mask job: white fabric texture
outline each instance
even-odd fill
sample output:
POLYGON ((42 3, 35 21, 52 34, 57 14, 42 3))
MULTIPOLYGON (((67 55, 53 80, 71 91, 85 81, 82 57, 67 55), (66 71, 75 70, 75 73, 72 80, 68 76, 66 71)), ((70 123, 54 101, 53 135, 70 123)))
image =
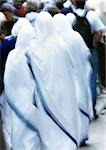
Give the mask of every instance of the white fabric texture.
POLYGON ((3 134, 5 141, 5 146, 6 150, 11 150, 12 145, 11 144, 11 135, 10 137, 11 133, 11 131, 12 123, 11 125, 12 121, 11 110, 9 106, 6 102, 5 95, 3 91, 2 94, 0 96, 0 107, 1 105, 0 109, 2 118, 2 126, 3 134))
POLYGON ((33 27, 35 26, 36 18, 38 14, 39 13, 34 12, 31 12, 27 13, 25 17, 29 20, 33 27))
MULTIPOLYGON (((11 51, 9 54, 6 65, 5 75, 4 79, 5 85, 5 92, 11 101, 16 104, 17 108, 24 111, 25 113, 26 109, 28 111, 30 106, 33 101, 31 94, 33 93, 34 85, 34 84, 30 76, 30 74, 28 74, 28 67, 26 64, 26 57, 24 56, 24 52, 25 52, 30 41, 33 38, 34 30, 31 25, 29 27, 29 22, 27 27, 27 25, 17 33, 17 39, 16 43, 15 50, 11 51)), ((26 126, 26 125, 10 108, 6 100, 7 98, 4 99, 4 104, 3 106, 5 111, 3 114, 3 121, 4 119, 3 128, 4 126, 3 130, 7 132, 3 133, 6 135, 5 137, 7 146, 7 149, 10 150, 11 148, 14 150, 19 150, 17 149, 24 150, 22 149, 34 150, 36 146, 39 142, 39 138, 37 138, 37 134, 36 132, 32 132, 32 130, 26 126), (22 141, 19 140, 22 139, 22 141), (36 143, 35 141, 36 138, 36 143)), ((38 148, 35 149, 39 150, 40 149, 38 145, 38 148)))
MULTIPOLYGON (((22 28, 28 27, 28 24, 30 26, 30 23, 28 19, 26 18, 21 17, 21 18, 18 19, 18 20, 14 25, 11 32, 13 34, 11 35, 17 36, 19 32, 22 28)), ((30 28, 31 27, 29 27, 29 28, 30 28)))
MULTIPOLYGON (((68 47, 68 52, 70 57, 72 61, 73 67, 73 72, 75 80, 76 87, 76 91, 77 99, 79 106, 79 108, 88 114, 90 119, 91 119, 93 115, 92 108, 92 101, 91 97, 90 82, 91 73, 92 71, 91 66, 89 62, 90 53, 89 50, 85 44, 85 43, 80 35, 76 32, 71 29, 70 24, 66 16, 62 14, 58 14, 54 16, 54 20, 56 28, 57 28, 57 32, 59 33, 61 37, 66 43, 68 47), (64 23, 63 21, 64 19, 64 23)), ((81 117, 80 116, 81 122, 81 129, 80 133, 81 133, 80 141, 82 141, 85 137, 85 135, 82 135, 82 132, 83 130, 87 132, 86 135, 88 134, 87 127, 84 123, 82 119, 82 115, 84 115, 80 113, 81 117)), ((88 121, 88 118, 87 119, 88 121)), ((85 122, 86 124, 86 121, 85 122)))

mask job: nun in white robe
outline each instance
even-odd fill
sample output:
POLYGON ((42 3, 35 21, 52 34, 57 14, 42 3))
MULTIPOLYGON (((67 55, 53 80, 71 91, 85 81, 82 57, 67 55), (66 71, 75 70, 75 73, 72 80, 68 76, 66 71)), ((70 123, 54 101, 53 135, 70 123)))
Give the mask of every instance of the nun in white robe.
MULTIPOLYGON (((22 100, 18 97, 22 95, 22 99, 26 98, 25 96, 28 96, 29 98, 29 95, 27 87, 30 86, 28 87, 32 90, 34 86, 32 81, 31 83, 30 76, 27 76, 26 69, 27 69, 25 63, 26 65, 26 60, 24 54, 25 50, 26 50, 28 45, 34 34, 34 30, 29 21, 25 20, 26 24, 25 22, 24 27, 19 30, 18 26, 14 26, 17 28, 14 28, 14 35, 18 36, 17 37, 17 41, 15 47, 15 49, 9 53, 9 55, 7 59, 5 75, 4 79, 6 82, 5 87, 5 91, 3 100, 1 106, 2 104, 2 110, 3 126, 3 130, 5 138, 6 148, 6 150, 15 149, 20 149, 20 150, 25 148, 26 149, 26 146, 28 142, 28 136, 30 136, 32 135, 33 138, 36 138, 36 135, 33 136, 33 132, 28 129, 12 110, 8 104, 6 100, 6 98, 5 94, 9 95, 11 97, 15 100, 19 99, 22 100), (22 82, 22 89, 21 86, 21 82, 24 77, 24 80, 28 81, 28 83, 22 82), (21 138, 23 141, 22 143, 20 140, 21 138), (27 138, 26 135, 26 129, 27 131, 27 138), (31 135, 30 134, 31 131, 31 135)), ((28 105, 28 103, 24 103, 23 101, 23 103, 19 103, 20 106, 22 104, 22 107, 28 105)), ((28 149, 31 149, 32 145, 28 145, 30 146, 27 146, 28 149)))
MULTIPOLYGON (((11 143, 11 119, 12 121, 11 116, 11 111, 7 103, 6 104, 5 96, 4 92, 3 92, 0 98, 1 111, 3 124, 3 132, 5 139, 6 150, 10 150, 12 146, 11 143)), ((21 28, 24 26, 24 28, 28 26, 30 28, 31 25, 30 24, 28 20, 24 18, 20 18, 14 25, 12 30, 12 34, 15 36, 17 36, 21 28)), ((18 58, 17 56, 20 54, 18 54, 14 57, 13 55, 15 54, 14 50, 10 52, 9 57, 11 60, 11 64, 10 62, 11 69, 15 60, 16 61, 18 58)), ((19 53, 19 51, 17 51, 15 52, 19 53)), ((21 52, 22 54, 22 50, 21 48, 21 52)), ((28 27, 27 30, 28 32, 28 27)))
MULTIPOLYGON (((65 131, 65 133, 70 140, 71 147, 61 146, 58 149, 70 149, 76 149, 75 142, 75 138, 77 142, 78 140, 78 134, 79 136, 78 127, 78 120, 79 118, 77 100, 76 100, 73 76, 72 67, 73 67, 68 55, 67 51, 67 47, 62 39, 60 39, 56 32, 53 22, 53 18, 46 12, 41 12, 36 19, 36 24, 35 28, 36 36, 37 40, 32 40, 31 44, 27 53, 27 55, 29 62, 31 66, 31 69, 35 82, 37 82, 38 88, 38 92, 40 101, 39 108, 41 109, 43 108, 49 116, 61 129, 65 131)), ((61 137, 59 140, 62 141, 61 137)), ((57 149, 56 147, 53 149, 57 149)))
POLYGON ((92 102, 91 95, 90 82, 91 72, 92 72, 90 63, 89 62, 90 53, 89 50, 85 44, 85 43, 79 33, 75 32, 72 28, 71 30, 70 24, 66 16, 62 14, 58 14, 54 16, 54 21, 57 31, 61 37, 66 43, 69 48, 68 51, 70 57, 73 62, 74 69, 73 70, 75 79, 76 87, 76 91, 77 99, 79 104, 80 116, 81 122, 79 123, 80 129, 80 143, 81 143, 87 139, 88 139, 89 123, 92 118, 93 114, 92 107, 92 102), (64 23, 63 21, 64 19, 64 23))

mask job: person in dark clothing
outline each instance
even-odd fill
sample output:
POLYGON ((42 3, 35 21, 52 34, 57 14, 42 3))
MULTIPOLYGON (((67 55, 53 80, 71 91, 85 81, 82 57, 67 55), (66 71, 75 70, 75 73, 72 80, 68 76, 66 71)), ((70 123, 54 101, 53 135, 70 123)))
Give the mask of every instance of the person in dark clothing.
POLYGON ((61 13, 63 13, 65 15, 69 13, 73 13, 74 11, 77 7, 83 9, 85 5, 86 0, 70 0, 71 5, 67 8, 63 8, 61 9, 61 13))
POLYGON ((64 7, 64 2, 65 4, 66 0, 54 0, 55 4, 59 9, 63 9, 64 7))
POLYGON ((50 3, 48 5, 47 3, 43 9, 43 10, 48 12, 52 15, 50 16, 54 16, 56 14, 61 13, 60 9, 56 6, 50 3))
POLYGON ((16 38, 17 37, 15 37, 11 35, 11 36, 8 37, 0 43, 0 95, 4 89, 3 79, 4 77, 5 64, 9 53, 11 50, 15 48, 16 38))
POLYGON ((4 14, 6 18, 6 21, 2 22, 1 27, 1 31, 0 32, 6 36, 11 35, 11 31, 13 26, 16 22, 18 19, 19 18, 14 17, 14 13, 15 9, 10 3, 3 3, 1 7, 2 11, 4 14))
POLYGON ((0 36, 0 94, 1 94, 4 88, 3 81, 3 79, 5 67, 6 60, 9 52, 13 49, 14 49, 16 40, 16 38, 15 38, 11 35, 11 31, 13 26, 16 22, 18 20, 15 16, 14 18, 14 13, 13 13, 15 9, 10 3, 3 3, 1 7, 2 11, 4 14, 6 18, 6 20, 1 23, 0 36), (10 36, 12 37, 7 37, 10 36))

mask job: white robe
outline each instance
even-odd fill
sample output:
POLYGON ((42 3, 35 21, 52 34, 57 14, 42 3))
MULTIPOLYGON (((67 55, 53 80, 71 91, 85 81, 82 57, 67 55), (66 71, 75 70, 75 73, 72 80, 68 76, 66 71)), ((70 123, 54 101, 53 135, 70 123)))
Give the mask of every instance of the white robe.
POLYGON ((36 19, 36 27, 35 27, 37 38, 37 42, 35 46, 35 40, 33 40, 29 49, 30 49, 27 54, 30 59, 31 60, 29 60, 32 66, 33 73, 37 81, 38 86, 40 89, 40 96, 44 98, 42 102, 46 110, 46 111, 50 112, 50 115, 57 120, 58 123, 62 125, 64 129, 70 133, 78 141, 78 124, 76 124, 76 122, 78 123, 78 107, 76 98, 75 94, 75 90, 73 78, 72 64, 70 62, 69 56, 66 51, 67 48, 63 40, 59 38, 57 34, 55 32, 54 26, 49 16, 49 21, 45 16, 46 12, 42 12, 39 16, 38 14, 38 19, 36 19), (76 114, 72 112, 76 110, 76 114), (75 117, 76 116, 76 119, 74 119, 75 117), (40 44, 43 43, 42 45, 40 44))
POLYGON ((58 14, 54 16, 54 21, 57 31, 62 39, 65 41, 69 49, 68 50, 69 55, 71 60, 72 60, 74 77, 75 77, 76 91, 77 98, 79 106, 81 123, 80 138, 80 142, 88 138, 88 134, 89 122, 92 118, 93 115, 92 106, 91 92, 90 85, 91 72, 92 72, 91 66, 89 62, 90 53, 89 50, 85 44, 85 43, 80 35, 72 29, 66 16, 62 14, 58 14), (64 23, 63 21, 64 19, 64 23))
POLYGON ((6 145, 6 149, 9 150, 12 148, 15 150, 18 149, 22 150, 27 147, 27 148, 32 150, 35 146, 34 142, 30 145, 26 145, 29 143, 29 139, 36 139, 36 144, 37 142, 38 142, 36 133, 33 133, 31 129, 29 129, 23 121, 19 118, 17 116, 7 103, 8 99, 12 99, 15 101, 17 101, 18 106, 16 105, 17 107, 21 107, 22 110, 24 105, 26 111, 27 108, 28 110, 29 104, 28 100, 32 100, 33 98, 31 96, 33 92, 34 85, 33 82, 30 77, 30 74, 28 74, 28 69, 29 69, 26 64, 26 57, 24 56, 24 52, 25 52, 30 40, 32 39, 34 32, 33 34, 34 31, 30 24, 30 23, 27 22, 26 26, 20 30, 20 32, 16 29, 18 28, 14 28, 17 33, 16 35, 18 36, 17 39, 16 45, 14 50, 10 52, 7 60, 5 74, 4 80, 5 84, 5 91, 3 105, 2 113, 3 119, 3 129, 5 137, 6 145), (21 98, 24 99, 27 101, 26 102, 21 100, 19 97, 23 97, 21 98), (23 142, 19 142, 21 138, 23 142), (26 130, 28 136, 26 136, 26 130), (30 88, 30 93, 29 91, 30 88), (24 77, 24 81, 23 79, 24 77), (6 93, 6 97, 5 95, 6 93), (20 128, 20 132, 19 130, 20 128))

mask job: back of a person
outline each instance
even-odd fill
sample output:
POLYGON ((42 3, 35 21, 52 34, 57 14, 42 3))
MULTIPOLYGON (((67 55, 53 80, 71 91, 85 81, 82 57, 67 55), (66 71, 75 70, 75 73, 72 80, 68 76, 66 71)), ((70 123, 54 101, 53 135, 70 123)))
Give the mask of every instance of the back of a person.
POLYGON ((5 19, 6 20, 2 21, 0 30, 0 34, 1 42, 0 49, 1 53, 0 51, 1 63, 1 71, 0 73, 2 85, 2 90, 3 88, 3 80, 5 67, 5 63, 9 52, 13 49, 14 49, 16 40, 16 38, 15 38, 11 35, 11 31, 13 27, 13 26, 16 22, 19 19, 15 17, 14 18, 14 13, 13 13, 15 8, 14 8, 12 4, 6 2, 2 4, 1 7, 2 13, 4 14, 5 18, 5 19))
MULTIPOLYGON (((90 25, 91 29, 91 31, 93 35, 95 38, 95 40, 100 42, 102 39, 102 33, 104 32, 105 28, 104 24, 103 23, 97 14, 94 10, 89 10, 86 16, 87 19, 90 25)), ((97 57, 97 53, 96 49, 93 48, 91 52, 92 52, 92 57, 90 61, 92 66, 93 72, 91 78, 91 82, 92 98, 93 103, 94 115, 97 116, 95 115, 96 111, 95 113, 96 98, 97 96, 96 91, 96 87, 97 73, 98 69, 97 64, 98 59, 97 57)), ((84 11, 88 8, 84 6, 86 6, 85 0, 82 1, 84 1, 81 7, 80 4, 78 0, 73 0, 77 3, 75 3, 76 7, 75 11, 78 15, 82 16, 84 12, 84 11)), ((94 48, 94 45, 93 46, 94 48)))
POLYGON ((8 36, 11 35, 11 31, 14 24, 15 22, 16 24, 17 18, 15 18, 11 21, 7 21, 3 23, 1 28, 3 29, 0 29, 4 32, 2 33, 6 35, 4 36, 8 36))
MULTIPOLYGON (((34 39, 33 48, 29 46, 29 51, 25 53, 30 56, 31 62, 27 60, 24 63, 27 69, 23 70, 23 63, 21 63, 21 67, 17 66, 18 67, 13 67, 8 64, 9 58, 7 62, 7 68, 5 74, 5 91, 9 99, 9 104, 12 103, 16 106, 17 110, 23 116, 22 118, 18 117, 16 111, 12 117, 12 128, 10 127, 12 131, 14 130, 12 137, 12 142, 13 149, 23 149, 23 142, 25 143, 24 146, 26 149, 31 146, 33 146, 33 149, 50 150, 58 149, 65 150, 63 149, 71 150, 69 149, 75 150, 77 143, 77 137, 72 133, 77 132, 77 128, 78 122, 73 125, 74 120, 76 123, 79 119, 69 119, 72 118, 77 118, 77 113, 78 108, 76 104, 75 98, 72 98, 72 101, 70 101, 70 95, 73 95, 74 91, 71 94, 69 86, 72 87, 72 92, 74 89, 72 85, 72 81, 70 84, 64 81, 71 80, 73 79, 69 77, 72 73, 70 68, 70 75, 69 73, 68 66, 65 61, 68 60, 67 56, 63 54, 65 54, 63 47, 63 43, 57 43, 58 39, 53 33, 54 30, 49 29, 49 24, 51 28, 50 21, 47 21, 46 29, 42 28, 36 27, 36 32, 34 36, 38 38, 34 39), (67 74, 69 74, 68 79, 64 77, 63 73, 61 74, 60 70, 63 71, 67 68, 67 74), (29 62, 32 67, 33 75, 30 69, 27 64, 29 62), (26 125, 26 119, 22 120, 23 118, 27 118, 27 120, 32 126, 26 125), (14 69, 16 70, 15 74, 8 69, 14 69), (73 123, 69 123, 69 129, 66 124, 68 124, 68 120, 73 123), (68 85, 66 88, 64 92, 64 85, 68 85), (13 85, 17 91, 14 93, 13 85), (20 137, 24 139, 20 143, 20 137), (26 89, 23 95, 23 90, 19 89, 26 89), (71 131, 73 136, 75 140, 71 137, 71 131), (67 105, 66 100, 68 101, 70 105, 67 105), (39 31, 44 29, 44 33, 39 31), (59 119, 63 126, 59 124, 59 119), (32 127, 37 130, 32 131, 32 127), (20 127, 21 132, 17 132, 20 127), (75 103, 74 108, 71 104, 75 103), (55 80, 55 77, 57 77, 59 80, 55 80), (69 134, 70 135, 66 134, 68 129, 69 134), (21 99, 18 98, 20 94, 21 99), (65 114, 70 113, 69 116, 65 114), (49 36, 53 34, 53 37, 49 36), (21 76, 23 72, 24 76, 21 76), (44 84, 40 84, 42 81, 44 84), (55 117, 57 118, 55 123, 55 117), (63 90, 62 95, 60 94, 63 90), (64 110, 59 107, 61 106, 64 110), (37 80, 35 80, 34 75, 37 80), (24 103, 24 108, 22 107, 24 103), (65 109, 67 107, 70 109, 65 109), (28 111, 29 107, 31 109, 28 111), (17 139, 15 138, 17 134, 17 139), (51 143, 53 145, 51 148, 51 143), (22 71, 19 69, 22 68, 22 71), (47 97, 44 95, 47 94, 47 97), (25 105, 24 102, 24 98, 25 100, 25 105), (54 37, 56 38, 54 41, 54 37), (35 99, 33 95, 35 95, 35 99), (52 112, 48 110, 52 110, 52 112), (75 117, 71 116, 75 115, 75 117), (49 133, 48 135, 45 133, 49 133), (64 93, 66 92, 69 94, 64 93), (75 113, 72 112, 75 111, 75 113), (28 139, 28 141, 25 140, 28 139), (43 95, 43 100, 42 98, 43 95)), ((43 22, 40 20, 43 24, 45 19, 43 14, 43 22)), ((14 113, 14 107, 10 108, 14 113)), ((12 64, 12 62, 14 61, 10 60, 12 64)), ((14 62, 13 66, 16 64, 14 62)), ((36 24, 37 26, 37 21, 36 24)), ((44 23, 43 26, 44 28, 44 23)))
POLYGON ((80 34, 83 38, 85 42, 89 49, 92 49, 93 45, 93 34, 92 34, 90 25, 86 17, 86 16, 88 12, 88 10, 86 10, 82 16, 81 16, 74 12, 74 14, 76 18, 73 25, 73 29, 78 32, 80 33, 80 34))
MULTIPOLYGON (((87 6, 87 4, 86 0, 78 1, 80 0, 70 0, 73 2, 74 8, 72 13, 74 13, 74 12, 80 16, 83 16, 84 15, 86 11, 88 11, 86 15, 86 17, 90 25, 92 34, 100 34, 98 33, 97 32, 101 31, 102 33, 105 28, 105 26, 104 25, 95 11, 87 6)), ((98 35, 98 39, 97 39, 98 41, 101 37, 101 35, 98 35)), ((74 18, 73 23, 75 20, 74 18)))

